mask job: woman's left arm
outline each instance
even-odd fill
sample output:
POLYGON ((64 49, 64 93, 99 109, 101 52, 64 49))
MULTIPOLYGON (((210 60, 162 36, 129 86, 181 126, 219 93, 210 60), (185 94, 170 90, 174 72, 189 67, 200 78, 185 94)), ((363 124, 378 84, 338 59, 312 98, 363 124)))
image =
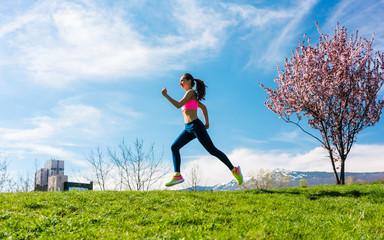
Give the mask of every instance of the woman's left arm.
POLYGON ((204 118, 205 122, 205 126, 207 130, 209 127, 209 122, 208 111, 206 106, 200 102, 198 102, 198 106, 202 111, 204 118))

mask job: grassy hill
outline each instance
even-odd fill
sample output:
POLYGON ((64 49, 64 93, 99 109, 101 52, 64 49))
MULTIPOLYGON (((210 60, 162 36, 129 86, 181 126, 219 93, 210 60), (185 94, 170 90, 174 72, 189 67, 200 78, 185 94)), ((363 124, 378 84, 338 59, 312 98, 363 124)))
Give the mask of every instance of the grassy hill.
POLYGON ((384 239, 384 184, 343 186, 327 185, 304 188, 295 188, 263 191, 251 190, 235 192, 196 192, 168 191, 132 192, 98 192, 94 191, 82 192, 44 192, 22 193, 0 193, 0 239, 82 239, 228 239, 384 239))

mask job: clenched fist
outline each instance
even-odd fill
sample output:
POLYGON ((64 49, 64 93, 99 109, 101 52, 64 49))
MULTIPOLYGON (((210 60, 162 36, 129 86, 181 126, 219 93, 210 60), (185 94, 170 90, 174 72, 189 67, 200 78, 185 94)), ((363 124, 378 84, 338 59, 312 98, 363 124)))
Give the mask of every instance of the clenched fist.
POLYGON ((167 90, 164 86, 163 89, 161 91, 162 95, 165 96, 167 95, 167 90))

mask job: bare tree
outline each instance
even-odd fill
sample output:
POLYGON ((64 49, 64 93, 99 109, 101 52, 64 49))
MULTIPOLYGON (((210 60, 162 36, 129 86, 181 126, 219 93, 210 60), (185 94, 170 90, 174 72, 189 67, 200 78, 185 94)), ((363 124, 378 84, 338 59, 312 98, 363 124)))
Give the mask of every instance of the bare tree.
POLYGON ((143 140, 136 139, 132 148, 125 143, 124 138, 118 147, 118 151, 108 148, 108 154, 114 164, 117 168, 120 175, 120 183, 122 188, 130 190, 147 191, 161 178, 170 171, 162 166, 162 153, 159 158, 155 156, 153 143, 146 152, 143 147, 143 140))
POLYGON ((1 153, 0 155, 0 192, 3 192, 5 189, 7 184, 9 184, 10 178, 9 180, 8 167, 8 163, 6 158, 1 153))
POLYGON ((113 166, 110 160, 104 156, 103 152, 101 152, 100 147, 97 147, 96 150, 91 150, 86 157, 85 157, 92 170, 92 171, 95 176, 96 180, 96 184, 99 186, 100 190, 105 191, 107 188, 107 184, 108 176, 111 171, 113 167, 113 166))
POLYGON ((191 167, 187 173, 186 174, 186 178, 189 180, 187 180, 191 187, 191 190, 196 192, 197 190, 198 192, 198 186, 201 186, 203 181, 201 170, 200 166, 196 163, 192 163, 191 167))
POLYGON ((9 190, 13 192, 29 192, 33 190, 33 182, 34 184, 33 178, 28 171, 26 174, 21 174, 19 173, 17 177, 14 181, 10 181, 10 188, 9 190))

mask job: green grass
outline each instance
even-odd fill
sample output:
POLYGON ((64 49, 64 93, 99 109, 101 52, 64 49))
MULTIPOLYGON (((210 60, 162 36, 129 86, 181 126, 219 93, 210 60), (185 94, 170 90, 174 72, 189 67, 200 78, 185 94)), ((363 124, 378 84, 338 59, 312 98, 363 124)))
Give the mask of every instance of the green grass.
POLYGON ((384 184, 371 184, 369 185, 331 186, 320 186, 305 188, 295 188, 263 191, 251 190, 236 192, 190 192, 168 191, 133 192, 99 192, 95 191, 81 192, 44 192, 22 193, 0 193, 0 239, 82 239, 235 239, 384 239, 384 184))

